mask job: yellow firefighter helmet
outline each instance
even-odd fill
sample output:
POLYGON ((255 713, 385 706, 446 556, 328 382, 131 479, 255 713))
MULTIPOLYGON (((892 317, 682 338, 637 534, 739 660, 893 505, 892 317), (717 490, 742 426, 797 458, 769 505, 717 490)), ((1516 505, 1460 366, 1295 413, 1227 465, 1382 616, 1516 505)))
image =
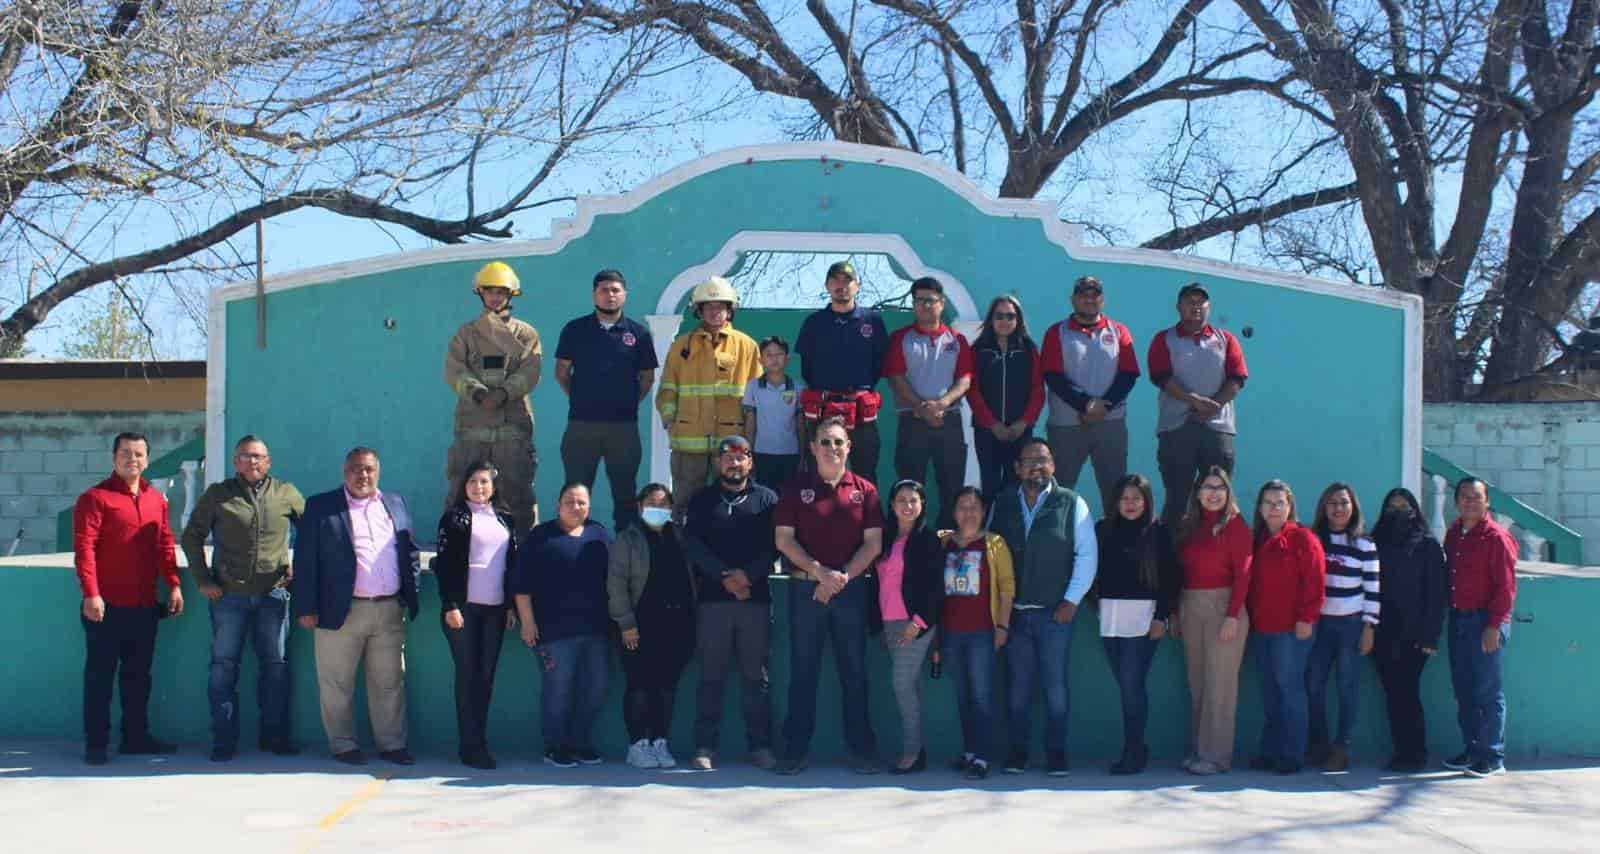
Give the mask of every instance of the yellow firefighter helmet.
POLYGON ((487 287, 497 287, 507 289, 512 296, 520 296, 520 282, 513 269, 506 263, 499 261, 492 261, 483 266, 474 277, 473 282, 474 291, 487 287))

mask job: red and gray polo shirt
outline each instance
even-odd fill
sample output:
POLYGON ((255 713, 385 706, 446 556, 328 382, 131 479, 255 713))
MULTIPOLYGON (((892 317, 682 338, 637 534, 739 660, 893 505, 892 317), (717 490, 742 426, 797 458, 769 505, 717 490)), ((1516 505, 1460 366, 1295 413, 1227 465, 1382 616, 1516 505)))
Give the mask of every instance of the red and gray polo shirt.
POLYGON ((866 529, 884 527, 884 519, 876 488, 871 481, 847 471, 837 485, 831 486, 812 470, 800 473, 784 487, 773 515, 773 525, 795 528, 797 542, 806 552, 826 567, 841 571, 862 544, 866 529))
MULTIPOLYGON (((1168 378, 1176 378, 1188 391, 1209 397, 1216 395, 1227 381, 1246 382, 1248 372, 1242 350, 1236 338, 1226 331, 1214 328, 1207 324, 1196 334, 1185 334, 1180 325, 1162 331, 1151 341, 1147 359, 1151 380, 1158 388, 1163 386, 1168 378)), ((1191 411, 1185 402, 1168 394, 1163 390, 1159 397, 1157 433, 1169 432, 1188 422, 1191 411)), ((1231 434, 1236 432, 1234 402, 1222 406, 1217 415, 1202 423, 1216 432, 1231 434)))
MULTIPOLYGON (((1086 326, 1071 317, 1050 326, 1043 339, 1041 374, 1059 373, 1065 376, 1072 388, 1091 398, 1105 399, 1113 403, 1105 416, 1109 419, 1124 419, 1126 415, 1125 394, 1140 373, 1131 333, 1126 326, 1102 314, 1095 323, 1086 326), (1111 395, 1111 391, 1120 373, 1132 376, 1121 385, 1122 396, 1111 395)), ((1081 412, 1054 390, 1049 390, 1050 409, 1047 424, 1051 426, 1075 426, 1081 424, 1081 412)))
MULTIPOLYGON (((943 396, 960 377, 971 377, 974 370, 974 361, 971 349, 964 336, 942 324, 930 331, 923 331, 914 324, 895 331, 891 336, 883 367, 883 375, 887 377, 904 376, 914 392, 924 401, 943 396)), ((914 401, 896 400, 898 412, 910 412, 914 407, 914 401)), ((959 411, 961 400, 950 407, 951 414, 959 411)))

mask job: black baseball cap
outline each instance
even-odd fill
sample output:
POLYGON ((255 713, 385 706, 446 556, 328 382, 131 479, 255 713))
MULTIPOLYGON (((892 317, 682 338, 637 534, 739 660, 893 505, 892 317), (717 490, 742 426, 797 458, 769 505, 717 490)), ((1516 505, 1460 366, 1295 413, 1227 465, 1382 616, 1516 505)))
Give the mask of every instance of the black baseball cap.
POLYGON ((1210 296, 1206 288, 1198 282, 1191 282, 1181 287, 1176 298, 1181 301, 1194 292, 1204 296, 1209 302, 1210 296))
POLYGON ((852 264, 847 261, 839 261, 829 265, 825 278, 831 278, 842 275, 847 277, 852 280, 857 280, 858 276, 852 264))
POLYGON ((1074 283, 1073 292, 1077 293, 1091 290, 1097 293, 1103 293, 1103 285, 1097 277, 1085 275, 1078 278, 1074 283))

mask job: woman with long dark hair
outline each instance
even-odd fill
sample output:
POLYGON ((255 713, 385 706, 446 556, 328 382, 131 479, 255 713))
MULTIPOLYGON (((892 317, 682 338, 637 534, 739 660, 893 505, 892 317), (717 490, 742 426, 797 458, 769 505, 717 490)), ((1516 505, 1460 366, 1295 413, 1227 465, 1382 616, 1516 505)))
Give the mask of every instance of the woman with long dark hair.
POLYGON ((1382 619, 1376 630, 1373 658, 1384 689, 1394 754, 1385 770, 1412 773, 1426 768, 1426 731, 1420 684, 1423 667, 1437 652, 1447 609, 1449 582, 1443 549, 1428 529, 1418 501, 1408 489, 1394 488, 1384 498, 1380 519, 1373 529, 1373 538, 1383 570, 1381 597, 1382 619))
POLYGON ((883 638, 892 662, 892 686, 901 718, 903 751, 891 774, 908 774, 926 769, 922 721, 922 669, 943 611, 943 550, 938 535, 924 524, 927 504, 925 488, 915 480, 902 480, 893 485, 888 494, 887 518, 894 520, 883 554, 877 561, 878 603, 883 623, 883 638))
POLYGON ((1251 619, 1244 606, 1250 582, 1253 553, 1251 534, 1240 513, 1227 471, 1214 465, 1197 477, 1176 536, 1178 557, 1185 578, 1179 601, 1179 628, 1184 645, 1191 704, 1191 749, 1182 766, 1193 774, 1208 775, 1230 771, 1235 739, 1238 676, 1251 619))
POLYGON ((1136 774, 1145 769, 1150 754, 1144 738, 1148 716, 1147 676, 1158 644, 1167 631, 1167 621, 1174 610, 1183 581, 1173 543, 1164 523, 1156 517, 1150 480, 1140 474, 1127 474, 1116 483, 1117 513, 1096 524, 1099 560, 1096 581, 1100 632, 1107 657, 1120 689, 1124 736, 1121 757, 1110 768, 1112 774, 1136 774))
POLYGON ((1326 554, 1326 591, 1306 669, 1309 709, 1308 749, 1306 761, 1333 773, 1349 768, 1349 749, 1359 702, 1359 660, 1371 652, 1380 615, 1380 561, 1374 544, 1365 534, 1360 504, 1352 487, 1338 481, 1327 487, 1319 498, 1312 525, 1326 554), (1336 677, 1339 705, 1336 729, 1330 734, 1327 711, 1327 685, 1330 674, 1336 677))
POLYGON ((453 491, 454 504, 440 517, 437 540, 437 556, 432 565, 441 601, 441 623, 454 665, 459 759, 468 766, 485 770, 497 767, 487 747, 486 725, 499 655, 511 616, 506 593, 506 571, 515 564, 519 533, 494 484, 499 472, 491 462, 479 461, 469 464, 453 491))
POLYGON ((1010 474, 1023 442, 1029 437, 1043 407, 1044 395, 1038 347, 1029 334, 1019 299, 1012 294, 1002 294, 991 301, 980 331, 972 346, 975 367, 971 386, 966 396, 972 411, 974 439, 983 493, 993 497, 1010 474))
POLYGON ((1254 623, 1250 640, 1260 678, 1264 718, 1258 757, 1251 762, 1251 768, 1289 775, 1301 771, 1306 748, 1308 707, 1305 668, 1324 595, 1326 558, 1320 542, 1313 532, 1298 523, 1293 491, 1282 480, 1267 481, 1258 492, 1253 529, 1254 550, 1247 606, 1254 623))
POLYGON ((668 746, 674 697, 679 679, 695 651, 695 593, 692 572, 684 554, 677 526, 672 522, 673 495, 664 484, 650 483, 637 495, 640 517, 620 530, 610 554, 606 584, 609 614, 620 630, 625 687, 622 710, 630 744, 626 762, 636 768, 671 768, 677 766, 668 746))

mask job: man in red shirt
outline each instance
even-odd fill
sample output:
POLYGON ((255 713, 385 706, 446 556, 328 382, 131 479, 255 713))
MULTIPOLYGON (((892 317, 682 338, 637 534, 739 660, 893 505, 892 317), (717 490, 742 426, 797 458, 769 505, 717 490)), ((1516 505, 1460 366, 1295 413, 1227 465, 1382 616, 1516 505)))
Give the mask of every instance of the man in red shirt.
POLYGON ((1464 743, 1464 752, 1443 762, 1445 767, 1481 778, 1504 773, 1505 697, 1502 687, 1503 649, 1509 638, 1516 583, 1515 576, 1518 548, 1513 537, 1490 517, 1486 483, 1470 476, 1457 483, 1455 494, 1459 517, 1448 529, 1444 545, 1450 578, 1450 620, 1449 637, 1452 681, 1458 704, 1458 720, 1464 743))
POLYGON ((184 607, 166 499, 141 477, 149 462, 149 441, 139 433, 123 432, 113 442, 114 474, 80 495, 74 507, 74 562, 82 594, 81 617, 86 635, 83 708, 87 762, 96 766, 107 762, 113 678, 119 678, 122 711, 120 752, 127 754, 168 754, 177 748, 149 735, 147 710, 158 621, 165 614, 180 615, 184 607), (157 575, 167 584, 166 606, 158 604, 157 575))
POLYGON ((855 771, 865 774, 878 772, 868 710, 866 647, 868 609, 877 607, 861 577, 882 550, 884 519, 876 488, 871 481, 847 469, 851 438, 841 418, 831 417, 820 420, 810 445, 816 466, 792 479, 785 487, 774 512, 775 541, 789 571, 790 679, 784 755, 776 770, 788 776, 804 770, 811 737, 815 728, 816 695, 824 636, 831 637, 844 711, 844 731, 855 771))

